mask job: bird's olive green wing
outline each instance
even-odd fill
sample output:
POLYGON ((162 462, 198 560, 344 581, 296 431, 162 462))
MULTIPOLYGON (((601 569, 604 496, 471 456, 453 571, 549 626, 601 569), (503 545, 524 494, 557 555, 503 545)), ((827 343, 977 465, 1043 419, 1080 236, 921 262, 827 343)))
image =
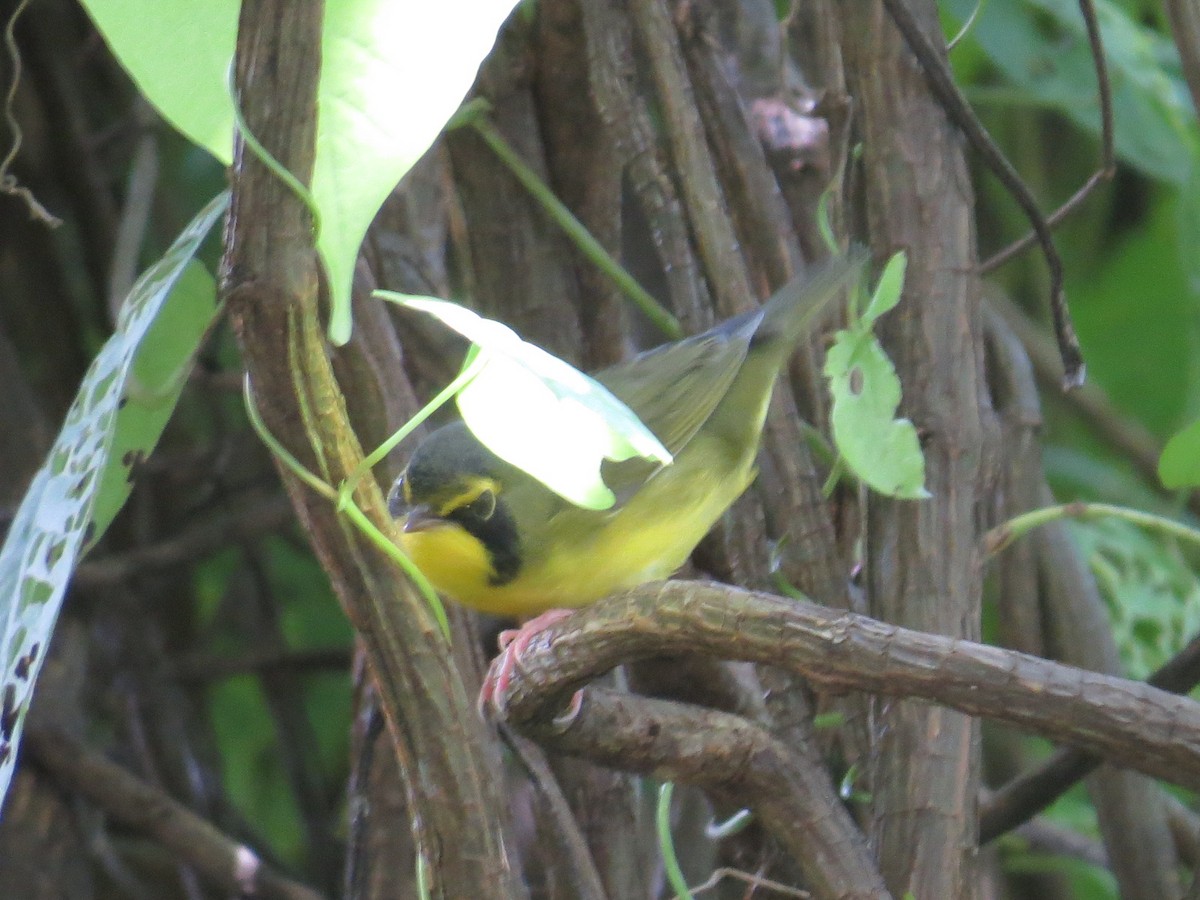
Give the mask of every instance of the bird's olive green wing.
MULTIPOLYGON (((678 454, 707 421, 736 378, 745 360, 751 340, 761 316, 756 312, 724 324, 713 331, 649 351, 629 361, 598 373, 594 377, 627 405, 673 454, 678 454)), ((662 466, 650 460, 636 458, 619 462, 605 462, 601 474, 621 504, 662 466)))
POLYGON ((599 372, 594 377, 627 405, 673 454, 681 450, 709 417, 736 377, 746 357, 751 339, 760 317, 754 315, 737 320, 738 327, 713 331, 646 352, 629 361, 599 372))

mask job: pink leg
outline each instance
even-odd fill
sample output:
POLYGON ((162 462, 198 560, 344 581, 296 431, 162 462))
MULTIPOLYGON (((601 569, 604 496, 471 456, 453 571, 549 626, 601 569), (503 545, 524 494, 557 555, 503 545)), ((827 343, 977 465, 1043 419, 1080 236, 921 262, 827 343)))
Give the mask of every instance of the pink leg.
POLYGON ((483 714, 491 707, 502 708, 503 698, 507 692, 513 671, 521 656, 535 637, 542 631, 571 614, 573 609, 551 609, 524 623, 520 629, 505 630, 497 637, 501 652, 489 668, 480 691, 478 707, 483 714))

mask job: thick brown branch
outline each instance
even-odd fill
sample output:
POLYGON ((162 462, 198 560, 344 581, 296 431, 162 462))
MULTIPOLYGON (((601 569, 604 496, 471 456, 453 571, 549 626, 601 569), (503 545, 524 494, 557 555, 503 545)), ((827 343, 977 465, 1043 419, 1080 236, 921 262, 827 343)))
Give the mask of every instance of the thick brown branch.
POLYGON ((663 653, 700 652, 728 659, 764 662, 794 671, 827 689, 860 690, 892 696, 924 699, 974 715, 1007 722, 1051 739, 1076 746, 1118 764, 1191 788, 1200 788, 1200 704, 1140 683, 1081 670, 1013 651, 897 627, 863 616, 721 585, 692 582, 667 582, 613 597, 546 629, 527 647, 502 702, 513 724, 527 723, 590 678, 622 662, 663 653))
MULTIPOLYGON (((484 733, 430 609, 387 557, 334 510, 334 505, 286 473, 284 479, 294 505, 343 606, 362 639, 404 775, 415 839, 435 897, 467 896, 503 900, 524 895, 504 852, 503 809, 497 794, 498 774, 484 751, 484 733)), ((276 438, 329 485, 341 484, 362 462, 362 450, 348 420, 345 401, 330 364, 330 352, 318 313, 318 278, 310 215, 300 198, 243 145, 238 145, 232 175, 233 198, 225 239, 222 286, 264 422, 276 438)), ((235 69, 237 95, 249 128, 285 168, 304 183, 310 178, 315 150, 316 87, 320 58, 322 5, 271 0, 249 0, 241 6, 235 69)), ((374 479, 361 479, 352 499, 376 528, 386 533, 393 527, 374 479)))
POLYGON ((580 712, 567 727, 537 722, 531 734, 558 752, 579 755, 602 764, 703 787, 724 798, 734 797, 754 810, 759 819, 794 856, 805 875, 807 888, 818 898, 877 898, 890 897, 872 860, 865 841, 838 798, 826 771, 803 754, 794 752, 760 728, 737 715, 593 688, 586 692, 580 712))
MULTIPOLYGON (((1061 748, 1031 772, 1024 773, 994 792, 980 813, 980 843, 985 844, 1044 810, 1068 790, 1101 765, 1103 761, 1076 748, 1061 748)), ((1179 694, 1189 692, 1200 679, 1200 637, 1195 637, 1182 651, 1151 675, 1147 683, 1153 687, 1179 694)))

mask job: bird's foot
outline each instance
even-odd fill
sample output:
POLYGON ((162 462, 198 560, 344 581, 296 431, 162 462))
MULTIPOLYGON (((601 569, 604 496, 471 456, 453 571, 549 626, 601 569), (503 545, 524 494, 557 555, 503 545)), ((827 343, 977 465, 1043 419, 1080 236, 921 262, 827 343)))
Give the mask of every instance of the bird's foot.
POLYGON ((486 715, 490 708, 503 709, 503 703, 514 669, 522 655, 536 636, 548 627, 572 614, 572 609, 551 609, 524 623, 520 628, 501 631, 497 640, 501 652, 492 662, 486 675, 477 700, 480 713, 486 715))

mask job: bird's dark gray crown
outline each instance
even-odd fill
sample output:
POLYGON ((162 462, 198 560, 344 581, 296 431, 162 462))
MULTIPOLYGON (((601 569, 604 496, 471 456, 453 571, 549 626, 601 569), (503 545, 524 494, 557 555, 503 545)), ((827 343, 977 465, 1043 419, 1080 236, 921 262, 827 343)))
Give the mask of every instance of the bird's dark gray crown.
POLYGON ((409 462, 404 476, 413 502, 427 502, 453 485, 473 476, 495 478, 500 474, 501 464, 497 457, 479 442, 463 422, 454 422, 437 429, 418 446, 409 462))

